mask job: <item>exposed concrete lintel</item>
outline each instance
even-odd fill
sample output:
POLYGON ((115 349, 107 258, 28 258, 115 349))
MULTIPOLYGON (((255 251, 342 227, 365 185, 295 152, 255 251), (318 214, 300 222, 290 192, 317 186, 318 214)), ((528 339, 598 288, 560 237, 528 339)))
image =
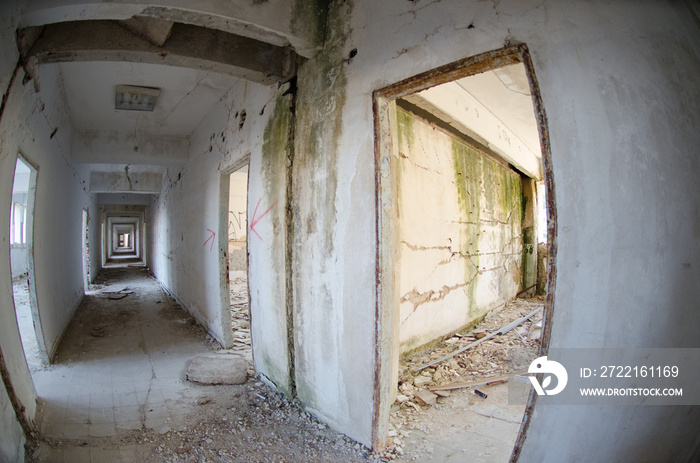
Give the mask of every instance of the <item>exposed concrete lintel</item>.
POLYGON ((276 10, 277 15, 273 16, 267 13, 248 8, 241 9, 234 1, 188 2, 180 2, 182 7, 159 5, 148 5, 145 1, 133 0, 114 2, 99 2, 80 0, 52 0, 48 2, 31 2, 21 19, 23 27, 43 26, 54 23, 72 21, 117 20, 126 21, 133 17, 147 17, 208 28, 246 37, 281 47, 291 46, 300 55, 310 59, 319 49, 320 45, 315 43, 314 32, 305 28, 296 34, 289 26, 289 11, 280 10, 279 5, 268 7, 276 10))
POLYGON ((127 169, 125 172, 92 172, 90 176, 90 193, 130 193, 153 194, 160 194, 162 179, 162 174, 146 173, 129 173, 127 169))
MULTIPOLYGON (((45 26, 29 50, 20 50, 24 61, 30 68, 38 64, 77 61, 122 61, 142 63, 161 64, 205 70, 234 76, 269 85, 286 80, 295 73, 295 60, 292 50, 252 39, 202 27, 175 23, 161 48, 120 26, 117 21, 95 21, 78 21, 52 24, 45 26)), ((30 30, 23 33, 33 35, 30 30)))

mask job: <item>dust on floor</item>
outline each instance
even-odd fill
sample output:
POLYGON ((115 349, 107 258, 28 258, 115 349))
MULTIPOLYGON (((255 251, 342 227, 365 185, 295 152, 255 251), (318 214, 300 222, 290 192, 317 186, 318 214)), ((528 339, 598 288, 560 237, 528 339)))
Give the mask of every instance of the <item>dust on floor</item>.
POLYGON ((92 288, 67 330, 53 364, 36 375, 35 382, 39 396, 38 431, 31 440, 27 461, 34 462, 210 462, 299 462, 312 461, 345 462, 378 461, 367 448, 330 429, 252 376, 242 385, 199 385, 186 380, 187 364, 195 357, 203 355, 231 355, 231 351, 223 349, 170 297, 162 291, 156 280, 149 276, 146 268, 115 268, 101 273, 102 282, 92 288))
POLYGON ((467 333, 459 333, 431 347, 400 359, 397 398, 390 414, 389 435, 389 447, 381 456, 386 460, 406 461, 485 462, 508 461, 520 426, 530 385, 524 377, 510 377, 510 383, 503 382, 489 386, 464 387, 464 383, 482 383, 506 378, 514 372, 525 370, 538 353, 542 323, 542 310, 538 311, 525 322, 506 333, 492 337, 475 346, 430 367, 422 368, 427 364, 455 352, 480 339, 543 307, 543 301, 536 299, 515 299, 500 310, 493 312, 483 321, 467 333), (474 388, 484 393, 486 397, 475 395, 474 388), (433 404, 426 405, 425 399, 433 404))
POLYGON ((242 356, 252 363, 252 355, 250 325, 249 300, 247 278, 247 273, 243 270, 230 270, 229 275, 229 286, 230 308, 232 320, 233 337, 234 345, 230 350, 242 356))

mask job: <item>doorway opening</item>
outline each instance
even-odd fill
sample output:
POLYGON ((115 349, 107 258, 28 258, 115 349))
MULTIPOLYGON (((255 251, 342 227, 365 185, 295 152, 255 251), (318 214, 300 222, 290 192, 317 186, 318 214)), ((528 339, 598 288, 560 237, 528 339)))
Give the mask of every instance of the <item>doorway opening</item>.
POLYGON ((145 241, 144 237, 145 229, 144 225, 145 207, 132 205, 102 205, 103 211, 103 221, 102 225, 103 235, 102 244, 103 254, 102 258, 104 268, 118 266, 135 266, 142 267, 146 265, 144 245, 145 241))
MULTIPOLYGON (((514 366, 507 364, 507 347, 522 347, 536 356, 538 351, 546 351, 549 336, 548 321, 552 311, 551 298, 523 301, 518 297, 534 297, 538 287, 538 228, 543 222, 542 213, 549 216, 548 233, 552 244, 554 208, 546 120, 528 51, 522 44, 461 60, 374 92, 379 257, 377 270, 379 323, 376 385, 380 402, 375 420, 375 441, 378 448, 395 445, 400 426, 396 427, 397 411, 419 412, 438 402, 452 390, 474 390, 465 384, 507 376, 514 366), (498 332, 518 319, 517 331, 498 332), (542 194, 539 184, 546 185, 547 197, 542 194)), ((506 459, 522 442, 535 398, 523 387, 523 403, 516 418, 510 408, 510 444, 501 451, 506 459)), ((554 268, 550 264, 547 294, 551 294, 554 268)), ((460 401, 461 410, 479 405, 470 400, 460 401)), ((501 403, 507 408, 509 394, 500 390, 501 403)), ((547 251, 549 263, 554 256, 550 245, 547 251)))
POLYGON ((37 371, 42 365, 49 363, 41 328, 41 321, 39 316, 34 268, 33 249, 33 232, 35 201, 38 169, 18 153, 13 184, 10 224, 11 264, 14 303, 20 335, 28 366, 31 372, 37 371))
POLYGON ((82 238, 83 272, 84 292, 88 292, 91 281, 90 268, 89 230, 89 213, 87 209, 83 209, 82 220, 82 238))
POLYGON ((219 236, 226 237, 224 246, 222 246, 222 271, 225 264, 225 271, 222 277, 224 289, 223 306, 228 307, 230 312, 232 343, 232 350, 240 355, 253 365, 251 330, 250 326, 250 304, 248 280, 247 212, 248 196, 248 173, 249 161, 246 159, 243 165, 239 164, 231 174, 222 175, 222 195, 221 199, 222 211, 222 229, 219 236))

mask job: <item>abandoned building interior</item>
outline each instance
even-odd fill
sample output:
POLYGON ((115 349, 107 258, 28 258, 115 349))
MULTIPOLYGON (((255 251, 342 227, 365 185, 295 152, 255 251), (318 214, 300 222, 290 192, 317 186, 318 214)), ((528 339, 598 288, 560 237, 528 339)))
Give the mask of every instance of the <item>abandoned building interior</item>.
MULTIPOLYGON (((205 405, 209 399, 183 379, 189 360, 216 348, 246 358, 250 376, 354 443, 380 453, 389 443, 392 408, 401 394, 402 358, 469 329, 517 297, 541 295, 543 320, 537 348, 542 356, 552 347, 697 347, 700 318, 700 155, 700 7, 693 1, 604 2, 440 0, 212 0, 205 2, 130 0, 10 0, 0 5, 0 223, 2 227, 0 282, 0 461, 23 461, 37 432, 99 437, 130 429, 170 429, 191 408, 171 406, 170 396, 205 405), (96 404, 110 416, 99 422, 96 404)), ((540 406, 531 390, 507 450, 512 461, 694 461, 700 461, 700 408, 687 406, 540 406)))

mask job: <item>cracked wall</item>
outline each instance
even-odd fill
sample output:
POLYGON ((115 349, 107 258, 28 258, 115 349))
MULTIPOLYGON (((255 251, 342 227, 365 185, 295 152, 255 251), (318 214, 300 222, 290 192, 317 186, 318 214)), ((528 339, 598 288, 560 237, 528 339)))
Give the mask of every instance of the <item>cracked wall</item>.
POLYGON ((404 109, 398 108, 398 190, 400 242, 398 265, 400 304, 400 351, 404 353, 477 322, 488 312, 514 297, 519 290, 522 249, 522 194, 519 174, 497 162, 463 140, 404 109))

